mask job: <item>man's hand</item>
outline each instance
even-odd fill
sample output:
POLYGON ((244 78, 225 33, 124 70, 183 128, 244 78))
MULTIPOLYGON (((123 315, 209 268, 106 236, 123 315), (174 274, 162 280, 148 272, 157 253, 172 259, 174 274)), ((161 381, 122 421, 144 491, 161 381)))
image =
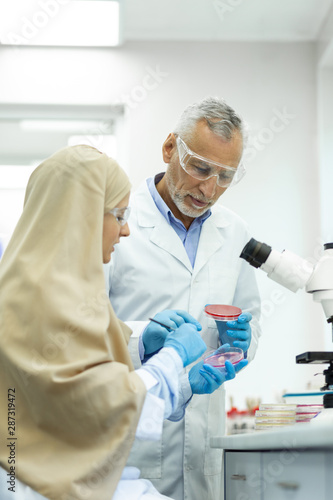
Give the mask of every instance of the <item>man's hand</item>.
POLYGON ((193 366, 189 372, 189 381, 193 394, 211 394, 222 385, 225 381, 233 379, 240 370, 248 364, 248 360, 242 360, 234 366, 228 359, 225 363, 225 372, 218 369, 208 364, 206 364, 202 361, 193 366))
MULTIPOLYGON (((241 348, 245 352, 247 351, 250 345, 251 339, 251 329, 250 322, 253 316, 248 312, 244 312, 238 317, 237 321, 229 321, 226 323, 227 327, 227 335, 235 339, 233 342, 233 346, 241 348)), ((216 321, 218 327, 220 322, 216 321)))

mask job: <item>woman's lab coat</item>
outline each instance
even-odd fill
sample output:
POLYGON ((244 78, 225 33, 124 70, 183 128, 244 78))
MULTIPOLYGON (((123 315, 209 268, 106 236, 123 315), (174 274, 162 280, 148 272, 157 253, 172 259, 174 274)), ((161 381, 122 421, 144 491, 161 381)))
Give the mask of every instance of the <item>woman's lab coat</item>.
MULTIPOLYGON (((203 311, 206 304, 211 303, 232 304, 252 313, 252 338, 247 359, 252 359, 256 350, 260 331, 259 323, 260 301, 253 268, 238 256, 250 238, 245 222, 231 211, 219 205, 213 206, 212 215, 203 223, 194 269, 191 264, 181 240, 156 207, 145 182, 131 198, 132 213, 129 221, 131 236, 121 241, 112 257, 108 275, 111 303, 118 317, 125 321, 143 321, 164 309, 185 309, 202 323, 202 336, 208 348, 215 348, 219 345, 215 321, 207 318, 203 311)), ((135 441, 128 464, 139 467, 141 471, 141 477, 149 478, 160 492, 176 499, 218 499, 221 480, 222 450, 210 448, 210 437, 223 434, 225 423, 225 392, 223 386, 211 395, 194 395, 187 407, 185 418, 179 422, 165 422, 162 440, 153 447, 150 442, 135 441)), ((132 338, 130 345, 132 358, 136 369, 140 364, 137 338, 132 338)))

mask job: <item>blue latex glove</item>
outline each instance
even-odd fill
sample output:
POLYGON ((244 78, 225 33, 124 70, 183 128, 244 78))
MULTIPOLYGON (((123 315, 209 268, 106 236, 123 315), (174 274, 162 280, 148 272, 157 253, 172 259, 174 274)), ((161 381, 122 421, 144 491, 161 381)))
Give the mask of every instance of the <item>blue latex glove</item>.
MULTIPOLYGON (((145 355, 151 354, 157 351, 163 347, 165 340, 169 333, 169 330, 164 327, 153 322, 150 322, 147 326, 142 335, 142 339, 145 351, 145 355)), ((156 314, 153 318, 172 328, 176 328, 185 323, 194 324, 197 330, 201 330, 202 328, 200 323, 192 316, 184 310, 165 310, 156 314)))
MULTIPOLYGON (((251 339, 251 331, 250 322, 252 318, 252 314, 248 312, 244 312, 238 317, 237 321, 229 321, 226 323, 227 329, 226 334, 230 337, 236 339, 232 343, 233 346, 241 348, 245 352, 247 351, 250 345, 251 339)), ((223 322, 216 321, 217 327, 219 331, 219 336, 222 343, 222 336, 224 327, 223 322)))
POLYGON ((193 394, 211 394, 222 385, 225 381, 233 379, 240 370, 248 364, 248 360, 242 360, 234 366, 228 359, 225 364, 226 372, 225 373, 214 367, 201 361, 192 367, 188 376, 192 391, 193 394))
POLYGON ((195 325, 188 323, 186 323, 181 325, 178 329, 169 333, 165 341, 164 346, 173 348, 178 353, 182 360, 184 367, 190 364, 206 351, 207 347, 205 343, 202 339, 195 325))

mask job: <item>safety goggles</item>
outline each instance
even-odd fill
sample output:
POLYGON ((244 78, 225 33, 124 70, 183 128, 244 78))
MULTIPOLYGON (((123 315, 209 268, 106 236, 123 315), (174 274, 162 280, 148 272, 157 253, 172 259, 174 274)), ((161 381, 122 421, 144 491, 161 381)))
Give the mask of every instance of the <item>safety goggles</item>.
POLYGON ((215 176, 217 177, 217 185, 221 187, 228 187, 236 184, 245 174, 245 168, 241 162, 237 168, 235 168, 220 164, 221 163, 214 162, 191 151, 183 140, 177 135, 176 141, 180 164, 183 169, 191 176, 199 180, 205 181, 215 176))
POLYGON ((114 215, 117 221, 120 226, 124 226, 127 222, 128 221, 131 209, 130 207, 125 207, 121 208, 115 208, 109 211, 110 214, 114 215))

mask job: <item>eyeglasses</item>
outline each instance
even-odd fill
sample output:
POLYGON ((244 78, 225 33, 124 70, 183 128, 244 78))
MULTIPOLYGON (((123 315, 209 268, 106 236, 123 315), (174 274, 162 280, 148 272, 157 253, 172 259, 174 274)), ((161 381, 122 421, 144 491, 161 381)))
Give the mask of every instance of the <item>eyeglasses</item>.
POLYGON ((245 175, 245 167, 241 162, 237 168, 235 168, 220 164, 221 163, 214 162, 191 151, 184 141, 177 135, 176 141, 180 164, 183 169, 191 176, 199 180, 205 181, 215 176, 217 177, 217 185, 221 187, 228 187, 237 183, 245 175))
POLYGON ((131 208, 129 207, 124 207, 122 208, 115 208, 109 211, 108 213, 112 214, 116 219, 118 223, 120 226, 124 226, 127 222, 130 214, 131 208))

